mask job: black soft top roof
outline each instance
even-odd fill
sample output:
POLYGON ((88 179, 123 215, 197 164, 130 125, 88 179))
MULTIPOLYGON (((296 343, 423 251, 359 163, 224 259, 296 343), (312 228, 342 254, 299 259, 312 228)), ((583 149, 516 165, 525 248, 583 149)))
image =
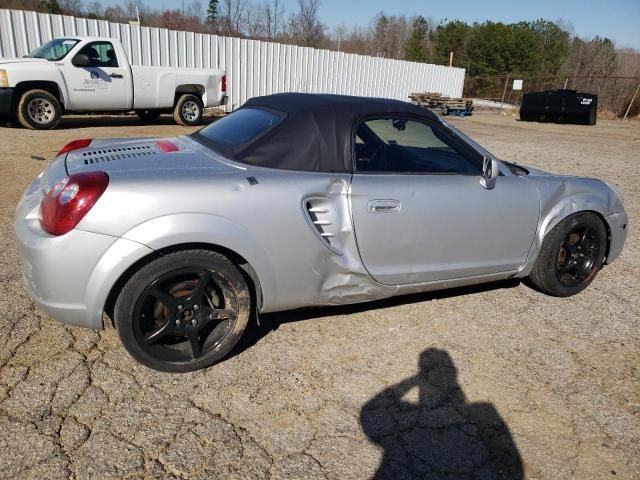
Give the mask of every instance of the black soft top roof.
POLYGON ((408 114, 417 115, 436 120, 437 116, 428 110, 409 103, 396 100, 325 94, 283 93, 249 99, 241 108, 262 108, 284 113, 285 117, 278 125, 261 137, 241 150, 229 154, 237 161, 263 167, 303 171, 326 172, 352 172, 351 156, 352 146, 352 130, 355 122, 363 117, 380 114, 408 114))

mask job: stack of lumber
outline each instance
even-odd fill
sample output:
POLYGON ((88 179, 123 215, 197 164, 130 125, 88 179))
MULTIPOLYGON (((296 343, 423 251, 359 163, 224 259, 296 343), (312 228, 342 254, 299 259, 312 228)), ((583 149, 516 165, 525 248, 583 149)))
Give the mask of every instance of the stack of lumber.
POLYGON ((473 108, 473 101, 470 99, 446 97, 439 93, 429 92, 424 92, 422 93, 413 93, 409 95, 410 100, 417 105, 428 108, 437 113, 444 115, 471 115, 473 108))

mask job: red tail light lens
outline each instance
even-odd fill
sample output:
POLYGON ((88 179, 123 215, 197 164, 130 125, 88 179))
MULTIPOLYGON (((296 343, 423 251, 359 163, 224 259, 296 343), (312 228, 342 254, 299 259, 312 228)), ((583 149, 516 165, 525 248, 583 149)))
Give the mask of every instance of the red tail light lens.
POLYGON ((72 175, 58 182, 46 195, 41 203, 41 223, 45 231, 52 235, 62 235, 73 229, 91 209, 107 188, 109 181, 107 174, 103 172, 86 172, 72 175))
POLYGON ((227 88, 227 79, 226 75, 224 75, 222 76, 221 85, 221 90, 222 92, 226 92, 227 88))
POLYGON ((87 147, 92 143, 92 139, 79 139, 71 141, 67 144, 58 152, 57 156, 79 149, 87 147))
POLYGON ((160 140, 156 142, 156 144, 157 148, 161 151, 167 153, 172 152, 179 151, 179 148, 173 143, 167 140, 160 140))

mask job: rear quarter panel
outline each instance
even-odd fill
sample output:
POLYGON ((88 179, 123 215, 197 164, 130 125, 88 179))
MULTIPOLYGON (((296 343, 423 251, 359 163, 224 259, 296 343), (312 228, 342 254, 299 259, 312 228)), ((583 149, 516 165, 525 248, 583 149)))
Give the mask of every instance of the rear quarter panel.
POLYGON ((258 276, 262 290, 263 312, 317 305, 354 303, 393 295, 398 288, 378 285, 368 274, 362 265, 355 242, 348 201, 349 175, 294 172, 252 168, 214 174, 203 170, 176 170, 137 177, 135 172, 123 173, 111 172, 109 189, 77 228, 120 237, 158 250, 184 244, 203 243, 228 248, 247 260, 258 276), (324 195, 335 199, 340 218, 340 234, 344 248, 341 256, 328 248, 314 231, 303 211, 303 200, 310 195, 324 195), (246 180, 251 175, 259 182, 255 186, 246 180))
POLYGON ((205 106, 214 106, 219 105, 222 99, 221 80, 223 74, 222 70, 212 70, 149 66, 132 66, 134 93, 134 109, 145 108, 171 108, 174 103, 176 89, 182 85, 196 85, 201 87, 203 91, 202 99, 205 106))

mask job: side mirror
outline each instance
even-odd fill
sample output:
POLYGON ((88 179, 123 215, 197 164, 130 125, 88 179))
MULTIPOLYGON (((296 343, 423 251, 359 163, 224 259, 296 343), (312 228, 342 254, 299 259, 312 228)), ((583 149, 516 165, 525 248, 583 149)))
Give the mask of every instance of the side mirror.
POLYGON ((90 60, 87 54, 79 53, 74 56, 72 60, 72 64, 77 67, 86 67, 90 65, 90 60))
POLYGON ((483 157, 482 175, 479 180, 480 184, 486 189, 494 189, 496 180, 499 174, 499 165, 497 160, 487 157, 483 157))

